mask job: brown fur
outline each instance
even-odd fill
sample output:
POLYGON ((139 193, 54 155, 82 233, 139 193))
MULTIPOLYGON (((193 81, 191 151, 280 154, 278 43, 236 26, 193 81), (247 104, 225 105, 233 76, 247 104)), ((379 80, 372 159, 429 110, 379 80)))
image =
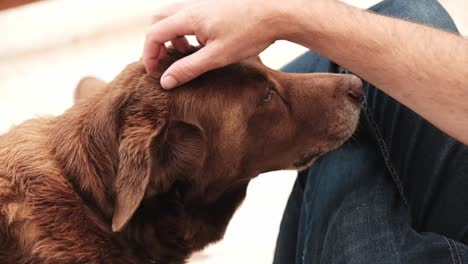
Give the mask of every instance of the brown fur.
POLYGON ((357 123, 360 82, 349 76, 326 74, 297 75, 280 73, 267 68, 256 58, 209 72, 179 89, 164 91, 159 84, 160 74, 179 56, 172 51, 154 74, 146 74, 140 61, 130 65, 109 85, 97 80, 82 82, 76 93, 78 103, 62 115, 54 118, 33 119, 22 124, 0 137, 0 263, 183 263, 191 253, 221 239, 231 217, 244 198, 249 181, 260 173, 279 169, 303 167, 325 152, 342 144, 352 133, 357 123))

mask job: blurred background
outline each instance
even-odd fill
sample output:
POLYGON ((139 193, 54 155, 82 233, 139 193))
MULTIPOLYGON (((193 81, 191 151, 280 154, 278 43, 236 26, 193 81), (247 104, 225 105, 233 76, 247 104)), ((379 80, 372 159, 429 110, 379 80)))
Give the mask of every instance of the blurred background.
MULTIPOLYGON (((144 33, 149 24, 149 19, 157 7, 176 2, 172 0, 114 0, 110 1, 80 0, 0 0, 0 133, 7 131, 10 127, 27 119, 42 115, 58 115, 72 105, 73 90, 80 78, 86 75, 93 75, 110 81, 129 63, 139 59, 143 47, 144 33)), ((272 262, 274 247, 283 210, 297 173, 290 171, 282 171, 262 175, 251 183, 246 200, 231 222, 224 240, 193 256, 189 264, 207 263, 245 263, 266 264, 272 262)), ((262 53, 261 57, 265 64, 273 68, 279 68, 306 50, 302 47, 280 40, 262 53)), ((468 35, 468 0, 440 0, 454 18, 462 34, 468 35)), ((378 2, 373 0, 347 0, 346 2, 362 8, 368 7, 378 2)))

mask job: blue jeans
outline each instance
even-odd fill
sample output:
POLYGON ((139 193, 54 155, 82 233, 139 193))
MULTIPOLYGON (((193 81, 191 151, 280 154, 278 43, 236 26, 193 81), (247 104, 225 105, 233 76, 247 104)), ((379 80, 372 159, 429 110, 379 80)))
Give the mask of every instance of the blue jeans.
MULTIPOLYGON (((372 84, 366 83, 364 89, 365 99, 361 115, 361 122, 356 135, 357 140, 352 140, 337 150, 322 157, 310 168, 300 173, 286 207, 280 229, 274 260, 274 264, 311 263, 423 263, 468 263, 468 221, 468 148, 442 132, 418 115, 377 89, 372 84)), ((446 30, 456 32, 456 27, 448 14, 436 0, 386 0, 371 8, 374 12, 410 20, 446 30)), ((338 68, 334 63, 312 52, 308 52, 283 68, 287 72, 336 72, 338 68)), ((383 74, 385 74, 385 65, 381 65, 383 74)))

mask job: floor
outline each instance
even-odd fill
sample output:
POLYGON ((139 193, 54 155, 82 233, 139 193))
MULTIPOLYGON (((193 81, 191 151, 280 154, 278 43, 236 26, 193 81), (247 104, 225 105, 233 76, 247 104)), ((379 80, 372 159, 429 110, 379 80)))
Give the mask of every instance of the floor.
MULTIPOLYGON (((111 7, 107 1, 50 0, 16 9, 0 12, 0 35, 2 39, 0 45, 0 133, 6 131, 13 125, 35 116, 60 114, 72 104, 73 89, 79 79, 86 75, 94 75, 110 81, 126 64, 139 58, 145 29, 152 11, 159 6, 172 2, 172 0, 113 0, 111 7)), ((262 175, 250 185, 246 201, 231 222, 224 240, 195 255, 190 262, 192 264, 209 263, 246 263, 265 264, 271 262, 280 219, 296 174, 292 171, 282 171, 262 175)), ((302 47, 280 40, 260 55, 263 61, 272 68, 277 68, 306 50, 302 47)), ((444 0, 443 3, 453 15, 463 34, 468 35, 468 0, 444 0)), ((349 0, 348 2, 364 8, 376 2, 371 0, 349 0)))

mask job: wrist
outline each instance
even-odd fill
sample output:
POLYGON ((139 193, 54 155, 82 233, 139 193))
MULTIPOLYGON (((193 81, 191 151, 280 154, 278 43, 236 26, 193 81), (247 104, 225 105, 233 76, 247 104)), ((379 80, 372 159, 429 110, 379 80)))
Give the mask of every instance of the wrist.
POLYGON ((316 0, 312 1, 296 0, 282 10, 280 16, 283 24, 277 26, 279 34, 278 34, 277 38, 293 42, 302 45, 309 46, 308 40, 315 39, 315 41, 320 41, 322 35, 326 32, 331 31, 329 27, 335 25, 337 19, 341 19, 340 11, 345 5, 335 0, 316 0))

